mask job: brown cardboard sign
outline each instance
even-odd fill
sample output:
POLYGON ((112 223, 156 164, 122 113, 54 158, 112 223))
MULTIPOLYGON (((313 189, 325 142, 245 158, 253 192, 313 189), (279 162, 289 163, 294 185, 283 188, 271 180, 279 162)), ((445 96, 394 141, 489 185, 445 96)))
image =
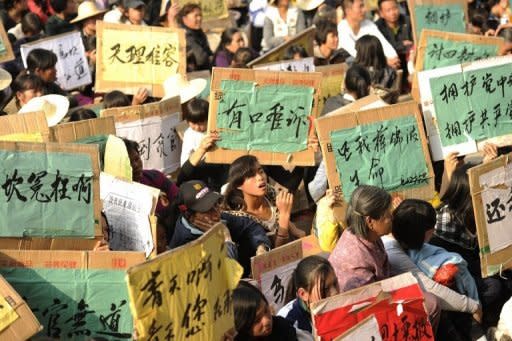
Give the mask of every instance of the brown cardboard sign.
POLYGON ((6 115, 0 117, 0 140, 5 141, 48 142, 49 136, 49 130, 46 118, 44 112, 34 112, 30 113, 17 115, 6 115))
POLYGON ((50 130, 52 141, 61 143, 72 142, 88 137, 98 135, 116 135, 115 126, 113 117, 106 117, 104 118, 100 118, 60 124, 50 128, 50 130))
MULTIPOLYGON (((291 165, 310 166, 315 164, 313 149, 308 149, 304 144, 304 149, 297 151, 297 145, 303 134, 311 135, 313 131, 304 116, 317 117, 318 110, 317 106, 320 93, 321 73, 279 72, 244 69, 214 68, 211 85, 208 127, 208 131, 224 131, 231 134, 222 142, 229 141, 229 149, 218 148, 206 154, 206 162, 213 163, 230 163, 240 156, 250 154, 256 156, 261 164, 268 165, 291 165), (228 97, 231 106, 242 99, 238 97, 238 90, 244 87, 244 99, 250 102, 240 105, 234 113, 239 119, 238 123, 234 126, 230 122, 225 128, 221 128, 218 111, 224 106, 228 105, 228 97), (296 87, 294 91, 309 92, 312 88, 313 94, 313 105, 309 113, 307 107, 297 103, 283 102, 277 97, 286 90, 291 93, 288 86, 296 87), (287 132, 287 138, 294 139, 296 135, 300 137, 287 144, 295 148, 282 152, 271 151, 260 147, 266 143, 267 148, 271 144, 268 140, 270 135, 274 138, 280 133, 287 132), (231 127, 241 127, 246 122, 248 131, 258 125, 260 145, 256 146, 256 139, 250 139, 250 146, 235 136, 231 127), (262 96, 255 99, 259 90, 264 91, 263 86, 270 85, 283 86, 283 92, 276 90, 276 96, 262 96), (234 89, 222 91, 222 81, 231 81, 230 86, 234 89), (253 107, 262 112, 249 113, 252 103, 256 103, 253 107), (247 96, 252 96, 253 102, 249 100, 247 96), (274 107, 269 109, 266 104, 271 101, 268 106, 274 107)), ((227 111, 221 112, 225 121, 231 111, 229 107, 227 111)), ((280 147, 287 141, 280 140, 280 147)))
POLYGON ((512 236, 511 229, 512 215, 511 211, 512 205, 511 195, 512 191, 512 154, 507 154, 489 162, 469 169, 468 173, 474 214, 475 214, 476 230, 480 252, 481 268, 482 276, 486 277, 500 273, 504 270, 512 268, 512 236))
POLYGON ((315 124, 327 172, 329 186, 339 195, 342 202, 342 207, 336 207, 338 217, 343 217, 351 194, 361 183, 380 187, 396 195, 407 198, 418 198, 429 200, 433 197, 434 187, 434 174, 432 168, 422 121, 417 105, 413 102, 399 104, 361 111, 323 117, 316 120, 315 124))
POLYGON ((11 44, 6 32, 5 27, 2 21, 0 19, 0 38, 1 42, 0 42, 4 47, 5 48, 0 50, 0 63, 4 63, 15 59, 15 58, 11 44))
POLYGON ((179 29, 174 29, 149 26, 139 26, 107 23, 102 21, 97 21, 97 55, 96 92, 105 92, 122 89, 126 93, 135 94, 138 88, 147 88, 153 97, 164 97, 163 83, 167 78, 177 73, 185 75, 186 71, 185 30, 179 29))

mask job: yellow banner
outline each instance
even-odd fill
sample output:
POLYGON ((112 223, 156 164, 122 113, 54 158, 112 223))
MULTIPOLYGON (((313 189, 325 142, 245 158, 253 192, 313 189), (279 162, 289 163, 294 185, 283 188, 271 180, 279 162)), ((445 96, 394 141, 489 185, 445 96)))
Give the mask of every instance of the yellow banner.
POLYGON ((227 5, 226 0, 192 0, 191 3, 195 3, 199 4, 202 10, 202 14, 205 21, 212 19, 219 19, 228 17, 228 9, 227 5))
POLYGON ((4 296, 0 296, 0 331, 3 331, 5 329, 17 319, 19 318, 19 316, 14 309, 7 301, 4 296))
POLYGON ((44 142, 43 137, 41 133, 13 133, 15 134, 11 134, 0 136, 0 141, 5 141, 24 142, 40 142, 40 143, 44 142))
POLYGON ((227 258, 222 229, 218 224, 199 239, 175 250, 165 253, 143 264, 130 268, 127 272, 127 281, 129 290, 130 304, 138 337, 142 340, 164 340, 168 339, 181 340, 189 339, 200 340, 220 340, 224 333, 234 327, 234 320, 231 293, 238 283, 243 271, 240 265, 232 259, 227 258))

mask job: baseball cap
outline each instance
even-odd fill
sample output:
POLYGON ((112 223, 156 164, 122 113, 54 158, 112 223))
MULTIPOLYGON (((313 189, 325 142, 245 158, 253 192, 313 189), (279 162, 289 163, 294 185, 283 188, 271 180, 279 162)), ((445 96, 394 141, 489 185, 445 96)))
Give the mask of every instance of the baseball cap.
POLYGON ((204 213, 211 209, 222 199, 222 195, 209 189, 204 182, 195 180, 186 182, 180 185, 180 192, 179 194, 186 209, 196 212, 204 213))
POLYGON ((125 3, 124 2, 126 8, 130 8, 134 9, 143 6, 145 6, 145 3, 143 1, 139 0, 126 0, 125 3))

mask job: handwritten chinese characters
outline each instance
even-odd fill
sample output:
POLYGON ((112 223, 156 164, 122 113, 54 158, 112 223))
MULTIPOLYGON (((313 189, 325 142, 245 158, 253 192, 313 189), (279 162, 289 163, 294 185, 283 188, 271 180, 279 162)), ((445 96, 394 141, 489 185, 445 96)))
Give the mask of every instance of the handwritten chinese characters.
POLYGON ((348 198, 356 187, 362 184, 368 184, 381 187, 388 191, 395 191, 399 189, 418 187, 428 184, 429 178, 429 172, 425 159, 415 116, 405 116, 403 117, 361 125, 352 128, 334 131, 330 132, 331 142, 327 147, 328 151, 334 153, 337 171, 340 176, 342 188, 334 188, 338 192, 342 191, 344 197, 348 198))
POLYGON ((275 152, 296 152, 306 149, 307 140, 310 124, 308 118, 311 112, 313 99, 313 88, 284 85, 271 85, 255 86, 254 82, 240 81, 222 81, 222 92, 214 94, 219 100, 217 112, 217 126, 221 132, 222 140, 217 143, 222 148, 241 150, 255 150, 275 152))
POLYGON ((487 188, 482 193, 482 203, 485 214, 485 222, 490 250, 492 252, 496 252, 512 245, 512 232, 510 227, 512 223, 512 187, 504 189, 500 188, 487 188))
POLYGON ((465 33, 464 9, 462 1, 460 4, 430 5, 414 5, 415 33, 417 39, 419 39, 422 29, 433 29, 448 32, 465 33))
POLYGON ((31 50, 38 48, 42 48, 53 51, 57 56, 57 62, 56 66, 57 72, 57 82, 63 89, 68 90, 77 88, 81 86, 90 84, 92 81, 91 75, 82 40, 79 32, 72 32, 22 45, 20 49, 24 64, 26 67, 26 59, 31 50))
POLYGON ((138 336, 144 339, 155 340, 179 340, 220 339, 223 334, 233 326, 233 313, 231 292, 237 284, 243 270, 233 261, 226 258, 226 252, 221 230, 216 226, 196 242, 178 250, 160 256, 151 261, 128 270, 128 284, 138 336))
POLYGON ((2 218, 0 224, 0 235, 5 236, 15 236, 19 237, 27 235, 38 236, 94 236, 94 191, 92 178, 93 174, 91 156, 87 154, 76 153, 24 152, 20 151, 0 150, 0 214, 2 218))
POLYGON ((512 126, 512 64, 506 64, 483 67, 476 69, 466 70, 462 67, 462 72, 438 77, 430 79, 430 84, 442 145, 447 146, 473 140, 483 140, 488 138, 510 134, 512 126))

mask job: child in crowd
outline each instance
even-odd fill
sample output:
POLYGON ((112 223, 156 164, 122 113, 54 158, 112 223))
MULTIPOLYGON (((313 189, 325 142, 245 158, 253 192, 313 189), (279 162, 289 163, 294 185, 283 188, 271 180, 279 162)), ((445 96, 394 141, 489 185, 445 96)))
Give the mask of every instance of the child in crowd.
POLYGON ((205 135, 207 128, 208 114, 209 104, 206 100, 195 98, 193 98, 184 105, 184 120, 187 121, 188 127, 184 132, 180 164, 183 165, 189 158, 192 153, 198 149, 205 135))
POLYGON ((40 77, 34 74, 21 74, 13 81, 12 86, 13 93, 15 96, 16 106, 18 110, 34 97, 38 97, 42 96, 43 87, 43 83, 40 77))
POLYGON ((339 293, 339 288, 335 272, 328 260, 320 256, 310 256, 301 260, 294 271, 288 287, 288 294, 294 299, 280 309, 277 316, 282 316, 288 320, 296 327, 298 339, 302 341, 313 340, 310 305, 322 299, 333 296, 339 293))
POLYGON ((237 341, 266 340, 293 341, 297 341, 297 336, 295 328, 285 318, 278 316, 273 316, 267 300, 260 290, 247 282, 241 281, 238 286, 233 292, 233 306, 235 321, 235 328, 237 332, 235 339, 237 341))

